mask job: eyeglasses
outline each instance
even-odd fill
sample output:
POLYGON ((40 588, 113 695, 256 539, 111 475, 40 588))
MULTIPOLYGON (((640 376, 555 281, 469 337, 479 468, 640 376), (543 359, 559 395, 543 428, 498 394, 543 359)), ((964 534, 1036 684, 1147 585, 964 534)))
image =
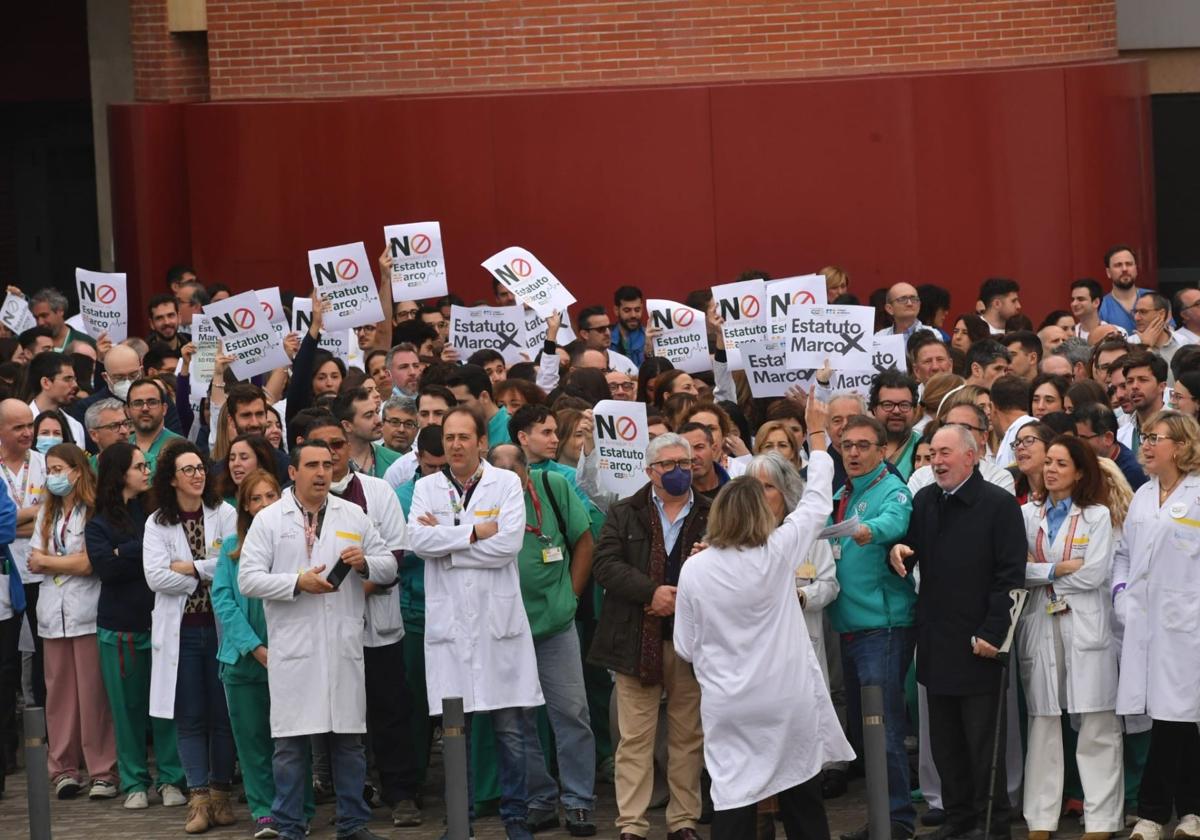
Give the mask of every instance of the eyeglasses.
MULTIPOLYGON (((151 471, 148 463, 144 462, 132 465, 131 468, 147 474, 151 471)), ((193 474, 194 476, 194 469, 193 474)))
POLYGON ((915 405, 909 401, 902 402, 886 401, 881 401, 876 405, 887 413, 891 413, 895 411, 908 412, 912 410, 915 405))
POLYGON ((384 419, 385 424, 395 427, 401 427, 405 429, 412 430, 418 428, 418 423, 413 420, 407 420, 393 417, 384 419))
POLYGON ((913 295, 906 296, 901 296, 887 301, 894 304, 897 303, 909 305, 915 305, 920 303, 920 297, 913 295))
POLYGON ((133 382, 142 377, 142 375, 140 371, 125 375, 119 375, 105 374, 107 377, 110 383, 115 384, 126 382, 133 382))
POLYGON ((677 468, 683 469, 690 472, 693 463, 693 459, 676 459, 674 460, 663 460, 654 462, 649 465, 663 472, 669 472, 677 468))
POLYGON ((1132 311, 1134 315, 1140 314, 1144 315, 1148 315, 1153 314, 1159 310, 1151 308, 1136 308, 1132 311))
POLYGON ((318 444, 324 444, 334 451, 340 451, 346 447, 348 442, 344 439, 334 440, 310 439, 310 442, 318 444))
POLYGON ((1088 440, 1099 438, 1103 436, 1103 434, 1084 434, 1076 432, 1076 437, 1081 439, 1088 440))
POLYGON ((132 424, 127 420, 122 420, 94 427, 94 430, 99 431, 116 432, 122 429, 128 429, 132 427, 132 424))
POLYGON ((581 327, 579 331, 611 331, 612 327, 612 324, 606 324, 602 325, 598 325, 589 327, 581 327))
POLYGON ((163 404, 161 399, 154 398, 147 399, 141 399, 132 401, 129 403, 130 407, 136 410, 140 410, 144 408, 148 408, 152 409, 157 408, 163 404))
POLYGON ((632 392, 636 390, 636 384, 631 382, 618 382, 609 384, 610 391, 617 392, 617 391, 624 392, 632 392))
POLYGON ((182 473, 186 477, 190 478, 195 476, 198 474, 206 474, 207 470, 204 464, 197 464, 193 465, 187 465, 177 468, 176 472, 182 473))
POLYGON ((857 441, 843 440, 839 447, 843 453, 851 453, 856 451, 869 452, 872 448, 882 445, 872 441, 857 441))
POLYGON ((1017 438, 1014 442, 1014 448, 1018 449, 1031 447, 1035 443, 1044 443, 1041 438, 1033 435, 1017 438))
POLYGON ((1144 446, 1148 444, 1154 446, 1163 441, 1172 441, 1177 440, 1169 436, 1151 433, 1149 434, 1144 434, 1141 443, 1144 446))

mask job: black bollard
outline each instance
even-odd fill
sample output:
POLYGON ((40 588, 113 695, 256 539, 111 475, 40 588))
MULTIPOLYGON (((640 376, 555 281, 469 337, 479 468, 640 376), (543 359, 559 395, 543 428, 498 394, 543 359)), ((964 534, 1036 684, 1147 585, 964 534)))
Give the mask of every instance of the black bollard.
POLYGON ((889 840, 891 835, 887 761, 887 746, 883 694, 882 687, 877 685, 861 687, 862 720, 865 775, 866 779, 869 836, 870 840, 889 840))
POLYGON ((445 773, 445 800, 447 815, 447 840, 468 840, 470 832, 468 802, 468 765, 464 711, 462 698, 443 698, 442 708, 443 724, 443 757, 445 773))
POLYGON ((27 780, 27 792, 30 840, 51 840, 50 798, 48 766, 48 748, 46 735, 45 710, 41 707, 26 707, 23 713, 25 745, 25 760, 27 780))

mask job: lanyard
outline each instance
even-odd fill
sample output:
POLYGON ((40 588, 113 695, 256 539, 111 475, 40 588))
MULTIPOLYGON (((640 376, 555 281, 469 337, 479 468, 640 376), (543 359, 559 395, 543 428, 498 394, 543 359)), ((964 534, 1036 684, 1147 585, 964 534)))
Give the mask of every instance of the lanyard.
MULTIPOLYGON (((1069 561, 1078 522, 1079 513, 1071 517, 1070 526, 1064 542, 1063 562, 1069 561)), ((1045 529, 1039 528, 1035 546, 1035 553, 1036 561, 1040 564, 1045 564, 1049 562, 1046 558, 1044 548, 1046 533, 1045 529)), ((1052 583, 1049 587, 1049 593, 1051 601, 1058 601, 1058 599, 1052 583)), ((1043 518, 1045 518, 1045 511, 1043 507, 1043 518)))
POLYGON ((61 523, 61 529, 51 528, 55 551, 58 556, 62 556, 66 553, 67 543, 67 536, 71 519, 73 515, 79 506, 77 505, 60 517, 61 523))
POLYGON ((316 514, 310 514, 300 503, 293 489, 293 496, 297 506, 302 514, 307 558, 311 560, 314 547, 316 542, 319 538, 322 527, 326 509, 325 503, 316 514))
POLYGON ((483 464, 481 463, 473 475, 463 486, 461 500, 457 490, 457 484, 448 466, 443 468, 449 484, 448 494, 449 500, 454 516, 454 526, 461 525, 459 515, 469 504, 474 491, 483 472, 483 464))
MULTIPOLYGON (((847 489, 838 503, 834 519, 835 523, 843 522, 853 490, 847 489)), ((882 480, 888 473, 887 467, 884 467, 880 473, 863 492, 866 493, 882 480)), ((847 485, 851 484, 848 480, 847 485)))
POLYGON ((5 462, 0 461, 5 480, 10 490, 14 503, 19 507, 24 506, 24 501, 29 481, 30 472, 29 468, 31 455, 27 452, 21 469, 14 475, 5 462), (20 488, 18 488, 18 481, 20 481, 20 488))

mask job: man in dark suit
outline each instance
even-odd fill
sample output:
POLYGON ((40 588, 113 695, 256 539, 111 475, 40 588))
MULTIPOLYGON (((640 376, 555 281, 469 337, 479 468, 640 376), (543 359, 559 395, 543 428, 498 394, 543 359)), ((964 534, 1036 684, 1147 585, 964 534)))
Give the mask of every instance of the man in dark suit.
MULTIPOLYGON (((1013 495, 985 481, 978 470, 979 446, 967 429, 948 425, 934 434, 932 467, 937 482, 916 493, 908 534, 890 553, 893 570, 904 577, 919 563, 921 577, 917 608, 917 679, 927 688, 931 750, 942 784, 946 823, 929 837, 934 840, 982 835, 995 728, 1005 724, 995 716, 1003 671, 995 657, 1009 629, 1010 590, 1023 587, 1026 550, 1022 513, 1013 495)), ((1009 812, 1003 750, 998 757, 991 829, 993 837, 1009 837, 1009 812)))

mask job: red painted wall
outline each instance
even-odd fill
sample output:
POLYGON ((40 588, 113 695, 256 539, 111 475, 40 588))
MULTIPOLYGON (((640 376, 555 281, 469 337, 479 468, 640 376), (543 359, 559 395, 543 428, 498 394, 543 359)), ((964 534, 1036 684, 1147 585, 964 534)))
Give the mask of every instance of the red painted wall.
POLYGON ((940 283, 952 289, 955 309, 971 307, 980 281, 987 275, 1010 275, 1021 281, 1026 309, 1035 315, 1064 305, 1068 283, 1078 275, 1102 276, 1101 254, 1109 244, 1123 240, 1141 248, 1144 277, 1153 278, 1153 206, 1147 78, 1143 62, 1114 61, 1023 69, 678 87, 306 101, 114 106, 111 124, 119 262, 137 283, 158 290, 168 264, 191 257, 203 279, 243 289, 279 284, 299 291, 309 287, 305 250, 362 239, 373 255, 382 249, 383 224, 434 219, 442 221, 451 289, 468 299, 491 294, 480 260, 513 243, 532 249, 585 303, 608 302, 617 285, 637 283, 650 295, 682 297, 688 290, 727 281, 751 266, 781 277, 835 263, 848 268, 858 294, 899 280, 940 283))

